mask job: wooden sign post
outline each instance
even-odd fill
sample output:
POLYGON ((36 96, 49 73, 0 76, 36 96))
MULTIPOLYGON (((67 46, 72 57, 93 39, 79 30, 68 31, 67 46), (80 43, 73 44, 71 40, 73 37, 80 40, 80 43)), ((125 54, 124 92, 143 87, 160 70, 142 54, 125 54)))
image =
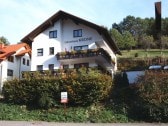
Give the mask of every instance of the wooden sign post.
POLYGON ((66 114, 66 105, 68 102, 68 96, 67 92, 61 92, 61 103, 65 104, 64 105, 64 114, 66 114))

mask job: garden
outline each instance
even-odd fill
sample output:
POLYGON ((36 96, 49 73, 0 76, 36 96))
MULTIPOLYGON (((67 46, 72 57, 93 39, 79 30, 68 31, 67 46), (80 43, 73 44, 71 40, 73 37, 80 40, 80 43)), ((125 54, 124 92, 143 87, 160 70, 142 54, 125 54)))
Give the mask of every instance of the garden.
POLYGON ((168 122, 168 81, 167 77, 168 73, 160 71, 156 72, 147 71, 144 76, 139 77, 136 85, 129 85, 128 82, 127 75, 119 73, 116 74, 112 81, 111 75, 103 73, 97 70, 93 70, 84 68, 82 68, 77 71, 65 74, 62 76, 55 77, 47 76, 43 77, 38 74, 37 73, 35 77, 31 78, 31 74, 28 73, 25 75, 26 79, 20 80, 15 79, 10 81, 6 82, 3 88, 3 92, 4 99, 1 99, 0 104, 0 120, 19 120, 34 121, 36 120, 41 121, 70 122, 112 123, 119 122, 168 122), (61 94, 62 90, 68 92, 68 102, 66 105, 66 109, 64 104, 60 103, 61 94))

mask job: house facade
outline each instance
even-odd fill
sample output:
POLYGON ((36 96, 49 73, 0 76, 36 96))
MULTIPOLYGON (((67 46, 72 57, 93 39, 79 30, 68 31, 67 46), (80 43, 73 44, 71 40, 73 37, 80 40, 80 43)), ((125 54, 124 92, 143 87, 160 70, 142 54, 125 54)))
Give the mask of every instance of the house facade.
POLYGON ((31 59, 30 60, 31 54, 31 50, 29 46, 25 43, 21 43, 19 44, 9 45, 5 46, 4 44, 0 44, 0 91, 2 90, 3 84, 4 81, 16 78, 21 78, 21 75, 22 71, 30 71, 31 59))
POLYGON ((26 43, 30 45, 32 50, 31 71, 44 70, 52 70, 62 68, 78 68, 82 66, 91 67, 99 67, 111 71, 111 72, 117 70, 117 63, 116 54, 121 54, 118 48, 115 44, 113 40, 108 33, 107 29, 106 29, 95 24, 75 16, 70 14, 63 11, 60 11, 48 19, 27 35, 21 41, 26 43))

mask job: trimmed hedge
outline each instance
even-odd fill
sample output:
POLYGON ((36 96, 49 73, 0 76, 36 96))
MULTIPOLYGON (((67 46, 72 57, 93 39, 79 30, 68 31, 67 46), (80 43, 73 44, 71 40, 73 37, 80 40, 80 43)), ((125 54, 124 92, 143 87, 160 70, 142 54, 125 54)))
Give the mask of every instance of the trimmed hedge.
POLYGON ((76 105, 85 106, 93 104, 101 101, 107 98, 109 93, 112 86, 112 81, 111 76, 106 74, 101 74, 100 72, 93 70, 86 71, 85 67, 76 72, 60 77, 35 77, 31 79, 27 79, 19 80, 15 79, 10 81, 6 81, 3 88, 3 94, 7 102, 15 103, 17 104, 34 105, 41 108, 46 108, 46 109, 50 108, 54 105, 58 105, 60 102, 60 95, 62 91, 67 91, 68 95, 69 105, 76 105))

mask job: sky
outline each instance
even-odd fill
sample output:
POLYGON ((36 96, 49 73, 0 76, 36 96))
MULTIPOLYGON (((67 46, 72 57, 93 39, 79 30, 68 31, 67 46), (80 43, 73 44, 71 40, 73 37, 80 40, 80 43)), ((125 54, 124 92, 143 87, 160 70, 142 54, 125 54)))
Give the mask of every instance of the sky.
POLYGON ((101 26, 106 26, 108 29, 111 28, 113 23, 120 23, 126 16, 130 15, 136 17, 146 18, 146 17, 150 18, 151 17, 155 18, 155 10, 154 3, 160 1, 162 1, 162 16, 163 18, 168 17, 168 0, 0 0, 0 36, 3 36, 8 39, 8 40, 11 44, 15 44, 19 42, 24 37, 42 23, 57 12, 57 11, 61 10, 89 21, 101 26))

